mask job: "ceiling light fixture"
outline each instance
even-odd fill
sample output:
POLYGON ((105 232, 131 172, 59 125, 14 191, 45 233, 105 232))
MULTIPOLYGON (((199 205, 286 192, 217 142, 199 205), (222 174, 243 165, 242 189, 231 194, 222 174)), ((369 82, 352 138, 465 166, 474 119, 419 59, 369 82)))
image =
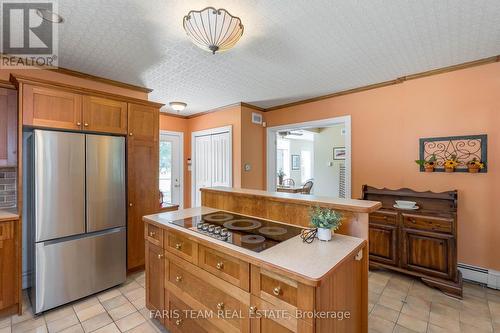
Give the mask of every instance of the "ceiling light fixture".
POLYGON ((44 20, 54 23, 60 23, 64 22, 64 21, 63 17, 56 13, 47 9, 36 9, 36 14, 44 20))
POLYGON ((244 30, 244 26, 241 22, 240 18, 233 16, 226 10, 222 8, 216 9, 212 6, 199 11, 191 10, 183 19, 183 27, 192 42, 204 50, 214 53, 227 50, 233 47, 238 41, 242 35, 244 30))
POLYGON ((169 104, 172 109, 178 112, 182 111, 186 108, 187 104, 183 102, 170 102, 169 104))

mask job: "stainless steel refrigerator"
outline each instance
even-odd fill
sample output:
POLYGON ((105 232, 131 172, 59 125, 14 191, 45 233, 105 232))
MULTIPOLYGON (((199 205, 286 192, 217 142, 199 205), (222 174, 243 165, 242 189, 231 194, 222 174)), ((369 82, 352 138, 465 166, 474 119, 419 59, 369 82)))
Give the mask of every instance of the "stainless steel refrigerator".
POLYGON ((26 151, 25 178, 28 200, 26 210, 28 220, 31 249, 29 254, 32 278, 31 301, 36 314, 117 285, 126 280, 126 230, 125 139, 121 137, 40 130, 34 130, 25 134, 24 142, 26 151))

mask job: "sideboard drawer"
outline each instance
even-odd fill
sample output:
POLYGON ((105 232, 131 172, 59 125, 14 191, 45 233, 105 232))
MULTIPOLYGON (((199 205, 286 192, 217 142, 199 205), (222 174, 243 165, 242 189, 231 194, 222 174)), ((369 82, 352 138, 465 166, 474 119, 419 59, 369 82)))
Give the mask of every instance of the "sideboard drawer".
POLYGON ((197 243, 192 241, 189 239, 176 233, 169 231, 166 235, 165 243, 164 248, 168 251, 175 254, 183 259, 193 263, 197 263, 197 243))
POLYGON ((452 233, 453 219, 418 215, 408 214, 402 214, 404 227, 409 228, 429 231, 438 232, 448 233, 452 233))
POLYGON ((397 224, 397 214, 398 213, 379 210, 379 211, 374 212, 369 214, 369 222, 372 223, 386 224, 395 225, 397 224))
POLYGON ((198 266, 222 279, 247 291, 249 291, 250 268, 248 263, 213 249, 200 245, 199 244, 198 261, 198 266))

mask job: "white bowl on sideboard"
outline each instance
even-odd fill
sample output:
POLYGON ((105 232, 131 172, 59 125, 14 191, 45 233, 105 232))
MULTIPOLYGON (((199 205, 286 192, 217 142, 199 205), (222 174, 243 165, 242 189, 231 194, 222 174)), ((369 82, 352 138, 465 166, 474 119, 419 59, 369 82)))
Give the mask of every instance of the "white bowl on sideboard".
POLYGON ((415 207, 416 204, 417 203, 412 201, 396 200, 396 205, 402 208, 411 208, 415 207))

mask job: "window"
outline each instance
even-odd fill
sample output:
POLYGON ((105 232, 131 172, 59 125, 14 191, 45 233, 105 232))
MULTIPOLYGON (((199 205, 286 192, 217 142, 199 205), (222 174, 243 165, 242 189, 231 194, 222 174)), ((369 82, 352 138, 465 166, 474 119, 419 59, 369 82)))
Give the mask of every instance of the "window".
POLYGON ((308 180, 312 178, 312 166, 311 151, 303 150, 301 152, 301 182, 304 183, 308 180))
POLYGON ((160 191, 163 196, 163 202, 172 202, 172 142, 160 140, 160 152, 159 156, 160 166, 160 170, 159 174, 160 176, 159 185, 160 191))

